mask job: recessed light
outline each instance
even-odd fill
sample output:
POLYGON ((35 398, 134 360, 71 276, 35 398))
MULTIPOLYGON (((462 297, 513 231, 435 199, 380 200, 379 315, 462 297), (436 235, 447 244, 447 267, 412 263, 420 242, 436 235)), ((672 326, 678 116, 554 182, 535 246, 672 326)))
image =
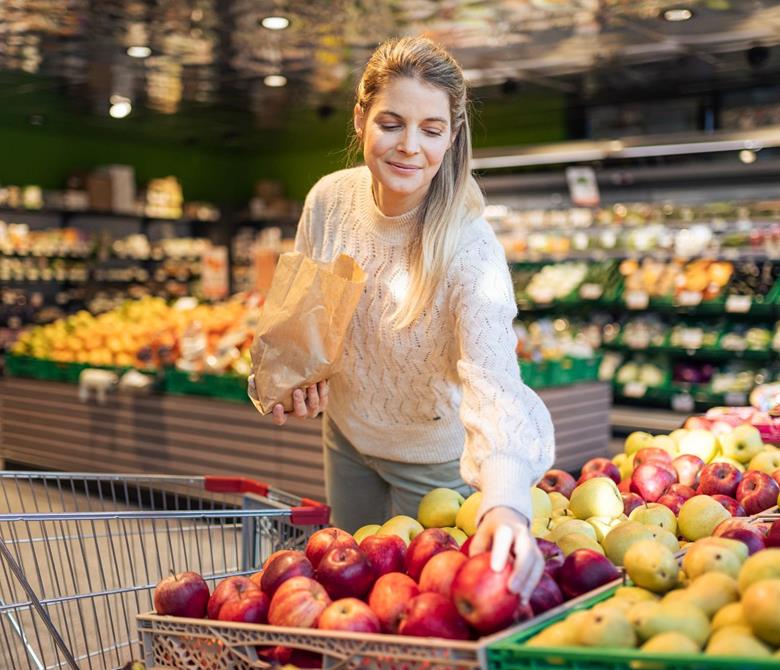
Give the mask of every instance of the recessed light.
POLYGON ((269 16, 262 19, 261 24, 264 27, 271 30, 282 30, 288 27, 290 22, 287 18, 280 16, 269 16))
POLYGON ((146 46, 131 46, 127 49, 127 53, 130 57, 142 59, 149 57, 151 54, 151 49, 146 46))
POLYGON ((742 162, 746 164, 751 164, 757 160, 757 155, 755 151, 748 149, 744 149, 739 152, 739 157, 742 162))
POLYGON ((282 75, 272 74, 274 75, 269 75, 264 78, 264 85, 271 87, 281 87, 285 86, 287 82, 287 78, 282 75))
POLYGON ((685 8, 671 8, 663 11, 663 18, 667 21, 674 22, 678 22, 690 20, 693 16, 692 10, 685 8))

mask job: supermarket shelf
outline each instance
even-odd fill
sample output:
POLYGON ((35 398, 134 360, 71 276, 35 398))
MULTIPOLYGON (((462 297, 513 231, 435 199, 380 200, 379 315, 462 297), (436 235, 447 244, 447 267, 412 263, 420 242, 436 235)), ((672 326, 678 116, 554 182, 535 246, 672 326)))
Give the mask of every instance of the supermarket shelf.
POLYGON ((770 349, 756 350, 747 349, 743 351, 733 351, 716 348, 696 348, 688 349, 679 347, 663 346, 650 346, 643 348, 634 348, 620 344, 612 344, 602 343, 602 349, 625 352, 636 354, 644 353, 651 354, 664 354, 715 361, 743 360, 761 362, 769 362, 777 358, 777 352, 770 349))
POLYGON ((636 430, 644 430, 651 433, 668 433, 680 427, 688 415, 670 410, 642 407, 637 407, 617 404, 612 407, 610 414, 610 423, 614 434, 624 435, 636 430))
POLYGON ((93 210, 62 209, 45 207, 37 209, 29 208, 16 208, 0 207, 0 216, 7 215, 21 216, 26 215, 40 215, 57 216, 65 218, 84 216, 85 217, 101 218, 122 220, 137 219, 148 221, 157 221, 169 223, 192 223, 199 224, 214 223, 216 221, 195 219, 183 217, 175 218, 152 216, 140 213, 124 213, 109 211, 93 210))
POLYGON ((746 260, 780 260, 780 249, 775 249, 768 251, 764 249, 754 249, 732 248, 727 247, 709 252, 687 256, 681 256, 671 251, 663 250, 634 251, 628 250, 593 250, 571 251, 566 253, 514 255, 509 257, 509 263, 514 264, 544 264, 553 262, 557 263, 571 261, 587 261, 598 262, 610 260, 640 260, 647 258, 666 262, 679 259, 690 260, 704 259, 709 260, 739 261, 746 260))

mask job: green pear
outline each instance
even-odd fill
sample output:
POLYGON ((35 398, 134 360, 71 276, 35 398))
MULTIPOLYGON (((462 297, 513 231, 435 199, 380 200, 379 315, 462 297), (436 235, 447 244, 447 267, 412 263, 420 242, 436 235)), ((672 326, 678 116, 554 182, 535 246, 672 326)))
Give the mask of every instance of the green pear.
POLYGON ((707 572, 722 572, 736 579, 740 571, 741 561, 731 550, 717 544, 706 542, 702 543, 698 542, 689 548, 683 556, 682 567, 688 577, 693 580, 707 572))
POLYGON ((353 535, 354 538, 358 545, 364 539, 369 536, 376 534, 380 530, 381 526, 378 524, 368 524, 370 525, 365 525, 358 529, 353 535))
POLYGON ((465 500, 463 496, 457 491, 449 488, 435 488, 424 495, 420 501, 417 513, 417 519, 424 528, 435 528, 450 527, 454 525, 456 517, 465 500))
POLYGON ((559 491, 552 491, 547 494, 552 505, 552 512, 554 513, 558 510, 564 510, 568 508, 569 503, 569 499, 559 491))
POLYGON ((678 567, 676 557, 666 546, 652 539, 638 541, 633 544, 624 555, 624 565, 631 580, 638 586, 656 593, 665 593, 674 587, 677 582, 678 567))
POLYGON ((406 515, 397 515, 384 523, 376 534, 381 536, 390 535, 396 535, 402 538, 407 545, 424 529, 418 521, 406 515))
POLYGON ((695 654, 699 652, 701 648, 695 641, 680 632, 674 631, 667 631, 653 636, 642 645, 640 650, 644 652, 651 653, 686 654, 695 654))
POLYGON ((567 556, 580 548, 590 549, 600 554, 604 555, 604 551, 600 544, 593 538, 582 533, 575 532, 566 534, 557 540, 556 543, 566 557, 567 556))
POLYGON ((595 610, 590 610, 579 626, 579 636, 578 641, 580 645, 588 647, 609 648, 634 648, 637 642, 635 631, 625 616, 623 612, 618 609, 605 607, 595 610))
POLYGON ((705 654, 716 656, 725 656, 745 658, 752 658, 771 657, 771 650, 753 635, 748 627, 740 626, 727 626, 720 629, 712 636, 705 650, 705 654))
POLYGON ((742 598, 743 613, 754 634, 764 642, 776 646, 780 646, 780 578, 776 579, 768 579, 753 583, 744 592, 742 598))
POLYGON ((739 559, 740 565, 749 557, 749 550, 746 544, 736 539, 720 537, 708 537, 697 540, 696 544, 707 543, 720 546, 732 552, 739 559))
POLYGON ((635 586, 620 586, 615 590, 614 597, 627 600, 632 603, 643 602, 643 601, 656 602, 659 600, 659 596, 656 594, 643 588, 635 586))
POLYGON ((678 528, 678 533, 687 539, 693 541, 704 537, 711 536, 716 526, 726 519, 731 517, 730 513, 715 499, 707 495, 697 495, 685 501, 681 507, 677 520, 678 528))
POLYGON ((668 592, 661 598, 661 602, 666 604, 667 603, 681 602, 682 601, 688 602, 688 593, 686 588, 678 588, 672 590, 668 592))
POLYGON ((648 525, 646 527, 651 533, 654 540, 664 545, 673 553, 677 553, 680 549, 679 541, 675 535, 660 526, 648 525))
MULTIPOLYGON (((626 617, 637 632, 644 627, 651 617, 655 617, 661 604, 658 600, 641 600, 633 603, 631 608, 628 611, 626 617)), ((640 634, 640 641, 646 640, 640 634)))
POLYGON ((471 537, 476 533, 477 527, 477 515, 482 499, 482 493, 478 491, 469 496, 463 503, 457 513, 455 519, 455 525, 465 532, 467 536, 471 537))
POLYGON ((744 616, 742 602, 737 601, 728 604, 719 609, 714 616, 711 623, 713 632, 728 625, 740 625, 747 626, 748 624, 744 616))
POLYGON ((616 526, 607 534, 602 543, 607 557, 616 565, 624 565, 624 555, 632 545, 641 540, 652 539, 652 534, 650 530, 642 524, 632 521, 626 521, 616 526))
POLYGON ((672 603, 653 603, 654 608, 649 608, 636 618, 636 622, 632 620, 640 640, 648 640, 659 634, 671 631, 679 632, 692 640, 700 647, 705 643, 710 633, 710 626, 709 621, 703 612, 693 605, 683 602, 672 603))
POLYGON ((739 599, 739 588, 735 579, 722 572, 707 572, 694 579, 686 589, 686 600, 698 607, 709 617, 713 617, 717 611, 726 605, 739 599))
POLYGON ((651 525, 658 526, 672 533, 677 533, 677 521, 673 512, 667 507, 659 503, 650 502, 639 506, 630 512, 629 519, 645 525, 651 525))
POLYGON ((616 517, 623 512, 624 506, 620 491, 614 481, 607 477, 595 477, 587 480, 575 488, 571 495, 569 507, 576 517, 583 520, 596 516, 616 517))
POLYGON ((550 527, 552 528, 546 537, 549 541, 556 542, 567 534, 576 533, 586 535, 596 542, 597 538, 595 529, 586 521, 579 519, 566 519, 560 523, 557 523, 553 520, 550 521, 550 527))
POLYGON ((753 583, 766 579, 775 579, 780 578, 780 548, 768 548, 757 552, 750 556, 743 564, 738 577, 739 587, 740 592, 744 593, 753 583))
POLYGON ((463 544, 468 538, 464 531, 459 528, 455 527, 442 527, 442 531, 443 530, 455 539, 459 547, 463 545, 463 544))
POLYGON ((528 647, 563 647, 576 646, 578 643, 578 630, 566 621, 559 621, 544 629, 525 643, 528 647))
POLYGON ((626 616, 635 603, 627 598, 623 597, 619 598, 613 596, 603 601, 596 604, 592 609, 593 610, 606 608, 617 609, 621 611, 626 616))
POLYGON ((533 486, 530 490, 531 495, 532 515, 533 518, 550 518, 552 513, 552 503, 547 493, 539 487, 533 486))

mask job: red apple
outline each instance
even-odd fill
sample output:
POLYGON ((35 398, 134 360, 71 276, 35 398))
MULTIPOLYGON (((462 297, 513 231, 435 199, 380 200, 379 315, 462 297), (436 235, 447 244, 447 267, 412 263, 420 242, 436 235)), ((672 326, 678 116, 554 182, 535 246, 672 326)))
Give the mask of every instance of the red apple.
POLYGON ((249 578, 241 576, 230 576, 219 582, 210 597, 207 606, 207 615, 209 619, 218 619, 220 611, 224 604, 230 600, 241 599, 246 593, 261 592, 261 589, 249 578))
POLYGON ((334 547, 353 547, 357 548, 357 544, 352 535, 338 528, 332 527, 319 530, 312 534, 307 543, 304 553, 316 571, 321 559, 328 550, 334 547))
POLYGON ((743 507, 748 515, 758 514, 777 505, 780 494, 780 487, 769 474, 759 471, 749 471, 744 477, 737 487, 736 498, 743 507))
POLYGON ((518 595, 509 591, 507 584, 513 568, 509 561, 501 572, 494 572, 490 566, 490 553, 485 552, 472 557, 461 567, 452 583, 452 595, 453 601, 460 615, 482 634, 489 634, 502 629, 514 621, 520 604, 518 595))
POLYGON ((448 550, 433 556, 426 564, 420 576, 419 587, 422 592, 437 592, 449 600, 451 596, 451 585, 456 573, 468 559, 461 551, 448 550))
POLYGON ((268 620, 271 625, 310 628, 316 627, 320 616, 331 601, 323 586, 313 579, 303 576, 296 576, 287 580, 278 587, 271 600, 268 615, 268 620))
POLYGON ((536 538, 536 542, 545 560, 545 564, 544 571, 548 573, 554 578, 556 578, 558 571, 564 560, 564 556, 562 551, 558 545, 553 542, 540 538, 536 538))
POLYGON ((372 566, 376 578, 391 572, 402 572, 405 568, 406 543, 397 535, 389 535, 383 536, 371 535, 363 539, 359 546, 360 550, 365 554, 372 566))
MULTIPOLYGON (((594 470, 589 471, 589 472, 581 474, 577 481, 577 487, 583 483, 588 480, 593 478, 602 477, 611 478, 605 473, 600 471, 594 470)), ((619 481, 615 483, 619 483, 619 481)))
POLYGON ((286 551, 279 554, 267 563, 261 578, 261 587, 263 591, 272 597, 281 584, 291 578, 299 576, 314 577, 314 569, 302 551, 286 551))
POLYGON ((637 451, 634 458, 633 464, 635 468, 646 463, 654 463, 664 465, 668 467, 672 467, 672 456, 665 450, 655 447, 646 447, 637 451))
POLYGON ((429 528, 418 534, 408 546, 405 559, 407 573, 413 580, 418 581, 424 567, 428 560, 437 554, 451 549, 457 551, 459 548, 456 540, 445 531, 439 528, 429 528))
POLYGON ((593 550, 582 548, 574 551, 567 556, 558 574, 558 584, 563 594, 568 598, 573 598, 619 578, 621 573, 605 556, 593 550))
POLYGON ((270 562, 279 556, 284 555, 290 553, 301 553, 294 550, 285 549, 281 549, 283 550, 278 550, 269 555, 264 562, 261 570, 265 570, 268 566, 270 562))
POLYGON ((770 475, 775 482, 780 486, 780 468, 775 470, 770 475))
POLYGON ((701 470, 705 467, 705 462, 699 457, 692 454, 683 454, 673 459, 672 465, 677 473, 679 483, 693 488, 698 487, 701 470))
POLYGON ((316 578, 325 588, 332 599, 351 597, 361 598, 369 592, 375 580, 373 569, 366 555, 357 547, 334 547, 322 557, 316 573, 316 578))
POLYGON ((538 487, 549 493, 553 491, 559 492, 569 499, 572 492, 576 486, 576 481, 572 475, 562 470, 556 469, 552 469, 547 471, 538 484, 538 487))
POLYGON ((621 478, 619 469, 611 460, 603 457, 597 457, 591 459, 584 464, 581 470, 580 480, 578 484, 586 479, 585 475, 593 472, 597 472, 602 476, 610 477, 616 484, 620 482, 621 478))
POLYGON ((206 616, 207 605, 209 598, 209 589, 201 574, 189 571, 168 576, 164 578, 156 585, 153 596, 154 608, 157 614, 193 618, 202 618, 206 616))
MULTIPOLYGON (((636 508, 645 504, 645 500, 641 496, 636 493, 631 492, 621 493, 624 506, 624 514, 627 516, 636 508)), ((626 480, 630 483, 630 480, 626 480)))
POLYGON ((423 637, 433 637, 457 640, 468 640, 470 636, 469 628, 450 600, 438 593, 429 592, 418 595, 409 601, 400 616, 399 634, 423 637))
POLYGON ((775 520, 770 526, 768 531, 764 540, 766 547, 780 548, 780 520, 775 520))
POLYGON ((544 571, 530 598, 530 605, 534 615, 538 615, 563 603, 564 599, 560 589, 554 578, 544 571))
POLYGON ((254 587, 243 591, 239 597, 227 599, 220 609, 216 618, 222 621, 226 621, 263 624, 267 623, 268 612, 270 604, 270 598, 258 588, 254 587))
POLYGON ((463 543, 460 548, 461 553, 462 553, 468 557, 470 554, 470 550, 473 538, 473 536, 469 536, 463 543))
POLYGON ((667 489, 666 493, 674 494, 679 496, 686 500, 696 495, 695 489, 690 486, 683 484, 678 482, 678 483, 673 484, 667 489))
POLYGON ((377 616, 384 632, 393 633, 398 632, 399 618, 407 602, 420 593, 418 585, 407 575, 397 572, 384 575, 377 579, 369 595, 368 604, 377 616))
POLYGON ((744 543, 748 548, 748 552, 750 555, 765 548, 766 546, 764 536, 759 531, 749 527, 744 527, 740 528, 732 528, 723 532, 720 537, 735 539, 744 543))
POLYGON ((262 575, 264 571, 261 568, 261 570, 252 574, 249 578, 258 588, 262 589, 262 575))
POLYGON ((716 494, 711 496, 712 498, 716 500, 734 517, 746 517, 746 512, 736 499, 725 495, 716 494))
POLYGON ((732 517, 726 519, 717 525, 713 531, 712 535, 715 537, 719 537, 724 533, 729 530, 737 528, 752 527, 756 530, 763 535, 761 527, 757 524, 752 526, 750 520, 745 517, 732 517))
POLYGON ((700 476, 700 481, 697 490, 697 494, 713 495, 718 494, 734 498, 736 494, 737 488, 742 479, 742 473, 734 466, 728 463, 720 462, 707 464, 702 470, 700 476))
POLYGON ((377 616, 367 604, 355 598, 343 598, 336 601, 327 606, 320 616, 318 624, 318 628, 326 630, 336 630, 369 633, 381 633, 381 625, 377 616))
POLYGON ((704 417, 698 416, 694 416, 689 418, 683 423, 683 428, 690 430, 695 430, 699 429, 704 430, 709 430, 713 422, 704 417))
POLYGON ((680 495, 667 492, 660 496, 656 502, 665 506, 673 512, 675 516, 679 515, 680 510, 686 499, 680 495))
POLYGON ((656 502, 671 484, 675 483, 677 474, 656 462, 647 462, 634 469, 631 478, 631 492, 637 493, 647 502, 656 502))
POLYGON ((621 480, 618 484, 618 490, 622 493, 630 493, 630 487, 631 481, 630 476, 621 480))

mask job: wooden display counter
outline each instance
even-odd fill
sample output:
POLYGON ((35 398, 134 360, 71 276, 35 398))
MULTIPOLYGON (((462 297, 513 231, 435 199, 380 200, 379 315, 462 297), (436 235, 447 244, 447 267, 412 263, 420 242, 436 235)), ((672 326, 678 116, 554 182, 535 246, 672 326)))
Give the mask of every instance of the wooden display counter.
MULTIPOLYGON (((165 395, 140 396, 111 392, 105 405, 79 402, 77 385, 6 377, 0 381, 0 459, 10 464, 48 470, 106 472, 138 472, 189 475, 194 474, 236 474, 259 479, 297 495, 324 500, 324 492, 319 421, 290 420, 285 427, 276 427, 269 417, 261 417, 251 405, 202 398, 165 395)), ((586 383, 573 386, 547 389, 540 392, 554 419, 558 449, 557 467, 573 471, 591 457, 608 453, 611 394, 609 384, 586 383)))

